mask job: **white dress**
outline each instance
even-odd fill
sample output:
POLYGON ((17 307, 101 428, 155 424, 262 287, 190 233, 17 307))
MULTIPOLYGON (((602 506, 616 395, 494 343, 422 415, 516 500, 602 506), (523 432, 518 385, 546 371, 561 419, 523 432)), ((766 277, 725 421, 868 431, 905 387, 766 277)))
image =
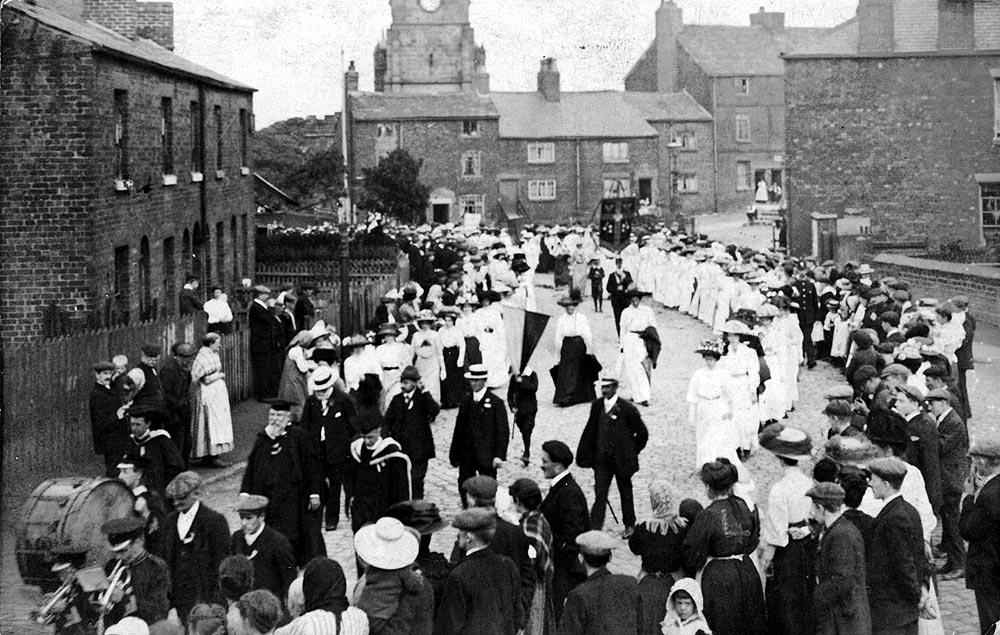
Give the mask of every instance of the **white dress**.
POLYGON ((760 365, 756 352, 745 344, 741 342, 735 345, 730 344, 728 353, 721 358, 717 366, 728 375, 733 404, 733 422, 740 435, 740 447, 748 450, 755 447, 759 423, 758 406, 756 402, 756 391, 760 381, 760 365))
POLYGON ((648 402, 651 394, 649 364, 645 342, 639 334, 647 328, 657 326, 655 315, 651 307, 642 305, 638 307, 627 306, 622 313, 620 320, 621 334, 621 353, 619 363, 622 394, 636 403, 648 402))
POLYGON ((381 368, 382 397, 381 410, 383 414, 394 396, 402 391, 400 384, 402 372, 412 361, 412 349, 407 345, 398 341, 383 344, 375 348, 375 355, 381 368))
POLYGON ((507 340, 501 313, 494 304, 477 310, 474 315, 480 328, 479 336, 482 361, 488 371, 487 386, 491 388, 502 386, 508 380, 507 340))
POLYGON ((435 330, 418 330, 413 336, 411 343, 414 353, 413 363, 420 373, 422 386, 434 399, 436 403, 441 403, 441 382, 445 367, 442 341, 440 335, 435 330))
POLYGON ((696 446, 695 470, 719 457, 727 457, 739 447, 739 434, 732 420, 722 418, 730 412, 731 393, 728 384, 728 374, 717 366, 713 368, 700 368, 695 371, 690 380, 685 402, 693 405, 695 410, 696 446))
POLYGON ((782 340, 782 329, 775 321, 770 326, 760 332, 760 339, 765 355, 765 361, 772 377, 765 382, 765 389, 760 398, 760 421, 765 422, 769 420, 780 420, 785 416, 788 399, 785 382, 783 377, 785 366, 783 361, 785 344, 782 340))

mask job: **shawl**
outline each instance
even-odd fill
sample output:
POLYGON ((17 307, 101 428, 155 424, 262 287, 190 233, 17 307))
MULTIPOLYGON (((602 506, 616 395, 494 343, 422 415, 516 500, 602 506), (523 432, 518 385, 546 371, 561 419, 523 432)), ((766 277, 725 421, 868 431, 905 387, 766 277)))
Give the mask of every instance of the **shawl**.
POLYGON ((686 527, 688 523, 687 519, 679 515, 678 498, 675 488, 668 482, 660 480, 650 483, 649 490, 653 519, 646 521, 646 525, 651 532, 665 535, 672 530, 678 533, 686 527))
POLYGON ((550 525, 540 511, 534 510, 526 513, 522 518, 520 523, 522 530, 535 550, 535 565, 536 571, 543 576, 550 576, 554 570, 551 554, 553 539, 553 535, 550 525))
POLYGON ((195 359, 192 364, 191 372, 192 380, 197 381, 201 380, 210 375, 222 371, 221 359, 218 353, 212 350, 208 347, 202 347, 199 351, 195 359))

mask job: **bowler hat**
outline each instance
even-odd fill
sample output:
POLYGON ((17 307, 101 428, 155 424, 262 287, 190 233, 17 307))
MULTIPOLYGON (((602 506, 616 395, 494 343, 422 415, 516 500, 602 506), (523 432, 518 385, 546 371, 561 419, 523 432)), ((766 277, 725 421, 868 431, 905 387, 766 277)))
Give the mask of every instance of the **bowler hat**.
POLYGON ((433 502, 420 500, 413 500, 400 502, 390 506, 384 515, 399 519, 406 526, 417 531, 421 535, 430 535, 448 525, 442 520, 439 510, 433 502))
POLYGON ((417 368, 413 366, 407 366, 403 371, 401 375, 401 380, 420 381, 421 377, 419 372, 417 368))

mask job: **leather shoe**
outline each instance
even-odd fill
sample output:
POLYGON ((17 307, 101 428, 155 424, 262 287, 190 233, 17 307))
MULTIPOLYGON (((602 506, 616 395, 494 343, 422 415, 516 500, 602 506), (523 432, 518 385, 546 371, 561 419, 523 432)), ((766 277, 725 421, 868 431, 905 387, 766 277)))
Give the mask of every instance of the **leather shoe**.
POLYGON ((622 538, 623 540, 627 540, 633 535, 634 531, 634 527, 626 527, 622 534, 622 538))

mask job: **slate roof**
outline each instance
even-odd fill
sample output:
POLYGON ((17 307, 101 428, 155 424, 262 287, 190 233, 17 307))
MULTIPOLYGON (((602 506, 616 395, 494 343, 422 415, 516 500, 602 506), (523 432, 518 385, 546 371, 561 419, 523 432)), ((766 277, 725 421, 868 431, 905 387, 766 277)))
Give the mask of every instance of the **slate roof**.
POLYGON ((859 25, 856 17, 835 27, 822 36, 803 43, 787 52, 784 56, 788 58, 822 56, 848 56, 857 54, 859 46, 859 25))
POLYGON ((73 19, 44 6, 31 4, 22 0, 16 0, 5 7, 19 12, 54 30, 64 33, 78 40, 88 43, 101 52, 124 57, 163 72, 183 75, 221 87, 244 92, 251 92, 255 89, 183 58, 154 42, 143 38, 132 40, 91 21, 73 19))
POLYGON ((625 92, 624 96, 627 103, 634 109, 648 122, 683 121, 712 121, 712 115, 700 105, 696 101, 689 93, 683 91, 672 93, 646 92, 625 92))
POLYGON ((583 138, 630 138, 655 137, 659 134, 627 100, 622 91, 597 91, 593 92, 562 92, 558 102, 547 102, 539 92, 495 92, 490 95, 500 115, 499 134, 500 138, 531 139, 583 138))
POLYGON ((392 94, 361 92, 352 92, 352 113, 355 120, 364 121, 410 120, 457 119, 464 118, 495 119, 500 115, 489 97, 472 92, 432 94, 392 94))

